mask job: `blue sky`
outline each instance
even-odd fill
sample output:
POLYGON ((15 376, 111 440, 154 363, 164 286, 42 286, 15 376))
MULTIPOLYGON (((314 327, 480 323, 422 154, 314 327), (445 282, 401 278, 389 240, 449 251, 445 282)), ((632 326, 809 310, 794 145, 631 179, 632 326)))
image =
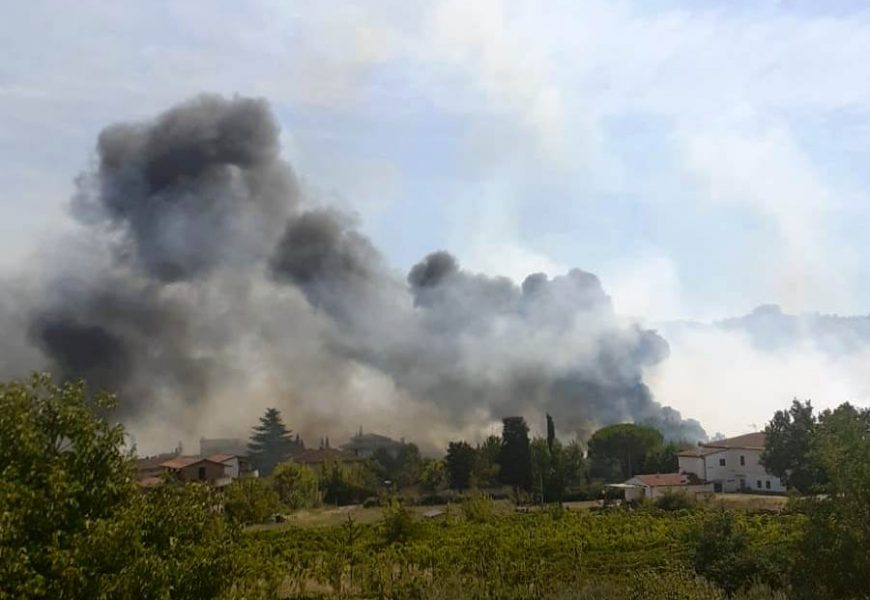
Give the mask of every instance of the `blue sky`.
POLYGON ((88 166, 98 129, 114 120, 143 118, 202 90, 268 97, 284 128, 285 152, 312 193, 356 211, 363 226, 397 269, 405 270, 430 251, 447 247, 469 268, 519 279, 532 270, 556 273, 577 266, 598 273, 622 313, 647 319, 708 318, 744 313, 760 303, 778 302, 788 309, 862 314, 870 301, 870 258, 864 238, 870 219, 867 196, 870 94, 870 12, 859 2, 637 2, 483 2, 250 2, 174 3, 35 2, 8 7, 0 29, 4 58, 0 63, 0 242, 4 264, 19 264, 30 251, 70 224, 65 209, 75 175, 88 166))

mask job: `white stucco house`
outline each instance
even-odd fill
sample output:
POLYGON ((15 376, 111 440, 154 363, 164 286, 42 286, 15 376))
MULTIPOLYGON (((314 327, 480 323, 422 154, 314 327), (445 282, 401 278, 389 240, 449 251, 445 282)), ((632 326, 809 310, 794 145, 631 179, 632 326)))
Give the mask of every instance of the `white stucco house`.
POLYGON ((698 479, 712 483, 715 492, 726 492, 749 491, 763 493, 782 493, 787 490, 779 478, 767 472, 760 462, 760 457, 765 445, 765 433, 758 432, 706 443, 701 443, 695 448, 680 452, 678 456, 679 472, 687 474, 694 474, 698 479))
POLYGON ((607 486, 613 488, 619 488, 624 490, 626 501, 638 500, 642 497, 656 499, 668 493, 681 493, 691 496, 712 493, 713 487, 712 483, 703 482, 682 473, 667 473, 665 474, 651 474, 637 475, 620 484, 614 484, 607 486))

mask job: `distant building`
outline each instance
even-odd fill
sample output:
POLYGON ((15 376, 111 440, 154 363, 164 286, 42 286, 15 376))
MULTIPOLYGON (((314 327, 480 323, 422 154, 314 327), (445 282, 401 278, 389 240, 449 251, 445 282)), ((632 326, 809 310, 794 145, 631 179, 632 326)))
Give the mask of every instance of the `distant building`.
POLYGON ((342 449, 358 457, 365 458, 371 457, 378 449, 385 449, 395 456, 404 445, 404 440, 397 441, 385 436, 373 433, 363 433, 361 428, 358 434, 352 437, 348 443, 342 446, 342 449))
POLYGON ((200 438, 200 445, 199 454, 204 457, 219 454, 229 454, 237 456, 245 456, 248 454, 247 441, 239 438, 212 438, 214 439, 200 438))
POLYGON ((231 479, 237 479, 241 477, 252 476, 258 476, 256 472, 246 457, 232 454, 216 454, 206 457, 209 461, 218 462, 225 465, 225 475, 231 479))
POLYGON ((712 493, 713 489, 712 483, 701 481, 692 476, 680 473, 669 473, 665 474, 652 474, 638 475, 629 479, 622 484, 612 484, 607 487, 623 489, 625 493, 625 501, 638 500, 642 497, 656 499, 668 493, 681 493, 691 496, 712 493))
POLYGON ((163 453, 161 454, 147 457, 137 458, 136 463, 136 475, 137 483, 142 487, 152 487, 163 482, 163 476, 165 469, 161 465, 165 462, 177 456, 177 453, 163 453))
POLYGON ((712 482, 715 492, 726 492, 749 491, 764 493, 781 493, 787 490, 779 478, 767 472, 760 462, 760 458, 765 446, 765 435, 762 431, 705 443, 701 443, 695 448, 680 452, 678 456, 679 469, 681 473, 693 474, 700 479, 712 482))
POLYGON ((326 463, 340 463, 346 465, 363 462, 366 459, 347 451, 329 448, 321 448, 319 449, 309 449, 293 457, 292 462, 305 465, 317 470, 321 469, 326 463))
POLYGON ((193 456, 179 456, 163 462, 159 465, 174 479, 183 482, 206 482, 218 486, 226 485, 233 479, 227 475, 228 464, 211 459, 193 456))

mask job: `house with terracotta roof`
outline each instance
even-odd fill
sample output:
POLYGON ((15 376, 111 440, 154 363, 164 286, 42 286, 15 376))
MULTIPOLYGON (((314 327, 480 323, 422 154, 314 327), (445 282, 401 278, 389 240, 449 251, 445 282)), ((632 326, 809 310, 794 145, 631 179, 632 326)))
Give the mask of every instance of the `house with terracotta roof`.
POLYGON ((713 492, 713 487, 711 483, 700 480, 693 476, 681 473, 667 473, 665 474, 650 474, 636 475, 623 483, 608 486, 614 488, 624 489, 626 501, 636 501, 643 497, 654 499, 658 498, 668 493, 680 493, 695 497, 700 494, 709 494, 713 492))
POLYGON ((175 479, 182 482, 192 482, 196 481, 205 482, 220 486, 228 483, 232 480, 227 474, 227 465, 216 460, 195 456, 178 456, 161 463, 160 466, 175 479))
POLYGON ((735 437, 698 444, 698 446, 678 453, 679 473, 691 474, 700 479, 712 482, 715 492, 727 492, 750 491, 758 493, 784 493, 786 489, 782 481, 777 477, 767 472, 760 460, 765 444, 765 435, 762 431, 735 437))

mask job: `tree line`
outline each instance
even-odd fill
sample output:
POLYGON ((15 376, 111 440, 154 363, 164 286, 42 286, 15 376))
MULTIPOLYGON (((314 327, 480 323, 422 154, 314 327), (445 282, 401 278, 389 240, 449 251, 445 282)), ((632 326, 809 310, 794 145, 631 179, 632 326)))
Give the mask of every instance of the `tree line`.
POLYGON ((559 502, 566 498, 587 498, 595 496, 598 489, 594 483, 622 481, 641 473, 672 472, 677 470, 677 452, 691 445, 684 442, 666 442, 659 431, 650 426, 634 424, 618 424, 600 428, 589 439, 587 452, 579 439, 563 444, 556 435, 556 425, 551 415, 546 415, 546 437, 530 437, 530 430, 523 416, 503 418, 501 435, 490 435, 482 442, 474 445, 464 440, 449 442, 444 459, 424 458, 414 443, 403 443, 397 450, 377 449, 367 462, 352 467, 333 460, 320 470, 319 479, 306 467, 289 465, 293 443, 290 430, 284 423, 278 410, 269 408, 253 431, 249 447, 249 458, 262 475, 269 476, 276 470, 276 477, 291 481, 319 481, 320 496, 309 490, 311 483, 298 484, 304 490, 295 497, 335 504, 361 502, 384 491, 386 481, 390 491, 414 489, 425 495, 437 497, 443 491, 493 490, 504 488, 511 490, 515 496, 545 502, 559 502))

